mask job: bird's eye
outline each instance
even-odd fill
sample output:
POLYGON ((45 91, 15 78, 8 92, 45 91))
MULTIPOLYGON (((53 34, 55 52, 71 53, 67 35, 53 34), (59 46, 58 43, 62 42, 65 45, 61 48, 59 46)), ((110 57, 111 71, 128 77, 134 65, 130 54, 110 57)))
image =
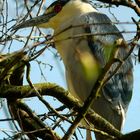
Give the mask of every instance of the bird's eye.
POLYGON ((59 12, 61 11, 62 7, 62 5, 60 4, 58 4, 54 6, 54 12, 58 13, 59 12))

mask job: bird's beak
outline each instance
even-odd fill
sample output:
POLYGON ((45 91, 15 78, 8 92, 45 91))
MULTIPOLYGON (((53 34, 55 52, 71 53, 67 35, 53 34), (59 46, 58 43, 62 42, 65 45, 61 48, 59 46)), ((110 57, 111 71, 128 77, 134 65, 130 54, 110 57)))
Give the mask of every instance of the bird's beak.
POLYGON ((23 22, 19 24, 12 28, 14 29, 11 30, 17 30, 21 28, 23 28, 37 26, 41 25, 41 24, 49 22, 49 18, 50 19, 54 16, 55 16, 56 13, 52 12, 53 13, 44 14, 40 16, 38 16, 23 22))

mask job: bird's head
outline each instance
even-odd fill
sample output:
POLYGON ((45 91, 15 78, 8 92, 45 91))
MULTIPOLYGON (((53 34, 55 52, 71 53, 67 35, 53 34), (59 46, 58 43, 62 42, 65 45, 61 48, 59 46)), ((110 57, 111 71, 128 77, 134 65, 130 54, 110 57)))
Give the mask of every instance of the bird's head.
POLYGON ((21 28, 30 27, 35 26, 45 28, 53 28, 54 30, 58 28, 63 24, 67 24, 71 23, 71 20, 77 16, 80 16, 81 14, 94 11, 94 12, 96 11, 90 3, 86 0, 58 0, 54 2, 48 7, 43 15, 35 17, 19 24, 15 26, 13 30, 17 30, 21 28))

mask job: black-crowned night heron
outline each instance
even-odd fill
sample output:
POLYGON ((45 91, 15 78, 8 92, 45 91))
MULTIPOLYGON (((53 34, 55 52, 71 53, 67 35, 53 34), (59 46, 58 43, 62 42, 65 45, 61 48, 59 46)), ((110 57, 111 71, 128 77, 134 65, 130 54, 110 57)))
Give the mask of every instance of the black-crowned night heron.
MULTIPOLYGON (((123 39, 123 37, 119 32, 115 25, 113 25, 108 17, 104 14, 97 11, 90 0, 59 0, 56 1, 48 7, 45 14, 41 16, 36 17, 18 25, 14 28, 16 29, 33 26, 37 26, 39 27, 46 28, 50 27, 54 29, 54 35, 55 45, 63 60, 65 67, 66 73, 66 77, 69 91, 83 103, 89 95, 102 70, 109 60, 115 48, 115 42, 120 39, 123 39), (87 34, 92 34, 88 37, 87 34)), ((105 85, 102 89, 100 97, 95 100, 91 107, 91 108, 102 116, 115 126, 120 131, 124 122, 127 109, 129 103, 131 99, 133 83, 132 67, 132 62, 130 56, 124 63, 121 67, 105 85)), ((127 55, 128 51, 128 46, 122 45, 119 49, 117 56, 119 59, 123 59, 127 55)), ((116 63, 109 69, 108 76, 113 72, 116 67, 118 63, 116 63)), ((106 139, 99 135, 96 135, 96 139, 101 140, 106 139)))

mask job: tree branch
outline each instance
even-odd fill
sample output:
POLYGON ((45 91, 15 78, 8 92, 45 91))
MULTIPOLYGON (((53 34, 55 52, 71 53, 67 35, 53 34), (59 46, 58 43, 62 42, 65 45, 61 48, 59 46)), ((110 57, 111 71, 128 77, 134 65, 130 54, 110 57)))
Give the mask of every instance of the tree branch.
MULTIPOLYGON (((77 99, 76 99, 67 91, 55 84, 47 83, 43 83, 41 84, 36 84, 34 85, 37 90, 39 91, 40 95, 45 96, 45 95, 52 96, 56 98, 61 102, 65 104, 68 108, 72 108, 74 110, 78 112, 82 106, 78 101, 77 99)), ((2 98, 6 98, 11 100, 12 99, 19 98, 23 98, 36 97, 36 92, 29 86, 13 86, 5 85, 0 87, 0 97, 2 98)), ((104 131, 116 137, 121 137, 122 134, 112 126, 109 122, 104 119, 99 115, 94 112, 88 112, 86 116, 87 119, 94 125, 104 131)))
POLYGON ((131 8, 136 12, 139 17, 140 15, 140 7, 136 4, 130 0, 97 0, 102 2, 105 3, 112 4, 118 6, 123 5, 121 6, 125 6, 131 8))
MULTIPOLYGON (((42 96, 52 96, 56 98, 61 102, 65 104, 68 108, 74 108, 72 109, 78 112, 82 106, 78 101, 77 99, 76 99, 67 91, 55 84, 49 83, 43 83, 41 84, 36 84, 34 85, 38 90, 42 96)), ((99 115, 93 111, 92 112, 88 112, 86 115, 87 120, 94 125, 110 135, 116 137, 116 140, 134 140, 140 137, 140 130, 137 130, 133 132, 123 135, 111 125, 108 121, 104 119, 99 115)), ((13 86, 5 85, 0 87, 0 98, 6 98, 11 100, 17 98, 26 98, 35 97, 36 95, 35 91, 29 86, 13 86)))

